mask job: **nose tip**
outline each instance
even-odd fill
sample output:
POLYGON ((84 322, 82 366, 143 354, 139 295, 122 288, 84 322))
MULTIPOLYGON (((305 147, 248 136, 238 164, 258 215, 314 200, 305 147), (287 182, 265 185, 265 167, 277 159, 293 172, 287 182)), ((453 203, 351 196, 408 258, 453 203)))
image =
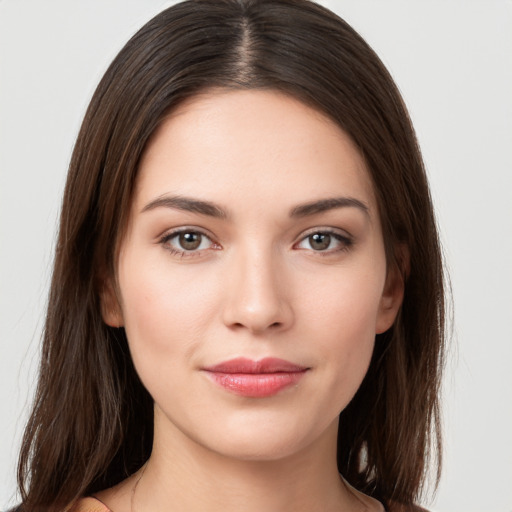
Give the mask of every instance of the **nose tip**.
POLYGON ((233 329, 246 329, 254 334, 260 334, 269 331, 279 331, 287 328, 293 323, 293 313, 286 289, 283 273, 279 271, 278 265, 269 257, 266 261, 257 262, 249 260, 242 261, 231 273, 227 299, 223 314, 224 324, 233 329))
POLYGON ((285 321, 274 320, 271 315, 262 314, 262 311, 251 307, 244 307, 242 304, 236 315, 239 320, 234 322, 228 321, 225 323, 236 329, 247 329, 253 333, 256 334, 262 333, 266 331, 277 331, 285 325, 285 321))

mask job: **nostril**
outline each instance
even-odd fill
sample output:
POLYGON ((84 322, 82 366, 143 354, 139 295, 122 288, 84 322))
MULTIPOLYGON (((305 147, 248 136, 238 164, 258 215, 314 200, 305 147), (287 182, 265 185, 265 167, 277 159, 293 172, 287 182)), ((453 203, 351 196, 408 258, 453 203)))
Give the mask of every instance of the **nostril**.
MULTIPOLYGON (((266 329, 276 330, 281 328, 284 324, 281 322, 273 322, 273 323, 266 326, 267 327, 257 326, 250 326, 249 329, 254 331, 256 332, 263 331, 266 329)), ((235 322, 237 323, 233 323, 231 327, 234 329, 244 329, 248 326, 243 324, 245 323, 239 322, 235 322)))

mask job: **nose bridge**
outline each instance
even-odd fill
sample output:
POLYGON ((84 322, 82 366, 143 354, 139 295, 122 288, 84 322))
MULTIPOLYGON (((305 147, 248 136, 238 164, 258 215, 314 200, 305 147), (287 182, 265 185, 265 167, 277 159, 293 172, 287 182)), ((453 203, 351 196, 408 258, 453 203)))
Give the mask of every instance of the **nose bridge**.
POLYGON ((291 305, 286 295, 284 268, 279 256, 270 244, 265 245, 252 241, 234 251, 231 266, 228 294, 224 314, 224 321, 229 326, 244 327, 253 332, 262 332, 268 329, 284 328, 290 324, 292 317, 291 305))

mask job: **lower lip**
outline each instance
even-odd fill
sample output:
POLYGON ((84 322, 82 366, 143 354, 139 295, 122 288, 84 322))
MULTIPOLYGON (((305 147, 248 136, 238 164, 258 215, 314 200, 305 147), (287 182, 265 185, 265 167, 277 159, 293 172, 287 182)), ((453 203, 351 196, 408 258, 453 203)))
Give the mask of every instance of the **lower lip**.
POLYGON ((294 372, 260 373, 262 374, 233 373, 207 372, 210 378, 216 383, 232 393, 246 397, 259 398, 269 397, 275 395, 286 388, 297 384, 304 375, 306 370, 294 372))

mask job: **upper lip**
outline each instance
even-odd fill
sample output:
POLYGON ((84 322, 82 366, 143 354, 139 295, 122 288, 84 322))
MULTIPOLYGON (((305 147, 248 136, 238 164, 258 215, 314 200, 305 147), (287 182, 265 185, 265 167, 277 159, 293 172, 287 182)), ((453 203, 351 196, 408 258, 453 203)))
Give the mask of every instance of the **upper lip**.
POLYGON ((234 374, 260 374, 286 372, 289 373, 306 371, 308 368, 282 359, 269 357, 257 361, 245 358, 237 358, 222 362, 218 364, 204 368, 204 370, 217 373, 234 374))

